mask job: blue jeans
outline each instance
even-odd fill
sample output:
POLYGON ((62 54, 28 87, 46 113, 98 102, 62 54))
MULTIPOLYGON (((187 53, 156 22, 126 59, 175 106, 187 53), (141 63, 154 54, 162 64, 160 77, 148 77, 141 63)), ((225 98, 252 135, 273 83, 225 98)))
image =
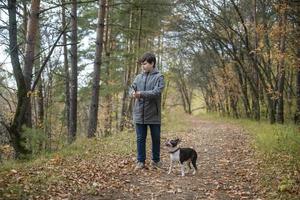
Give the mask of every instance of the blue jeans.
POLYGON ((138 162, 140 162, 145 163, 146 157, 146 145, 147 129, 148 125, 150 127, 152 143, 152 160, 155 162, 159 162, 160 160, 160 139, 161 125, 159 124, 135 124, 136 134, 137 138, 137 158, 138 162))

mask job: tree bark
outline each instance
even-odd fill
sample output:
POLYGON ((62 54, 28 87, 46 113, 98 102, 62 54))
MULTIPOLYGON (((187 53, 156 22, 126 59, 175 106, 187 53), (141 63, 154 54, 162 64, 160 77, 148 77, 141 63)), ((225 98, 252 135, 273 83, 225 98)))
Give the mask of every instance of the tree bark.
POLYGON ((26 85, 26 89, 29 97, 29 103, 25 106, 27 107, 26 114, 26 126, 31 127, 32 127, 32 114, 30 100, 30 94, 32 79, 32 73, 34 61, 35 53, 35 46, 38 27, 39 18, 40 0, 32 0, 28 23, 27 28, 26 41, 25 52, 25 56, 24 61, 25 59, 24 67, 23 71, 26 85))
POLYGON ((87 136, 90 138, 91 137, 95 137, 95 133, 97 128, 98 113, 99 101, 99 93, 100 85, 99 87, 100 79, 100 73, 102 61, 103 42, 104 28, 104 22, 106 9, 105 8, 106 4, 106 0, 99 0, 98 20, 97 27, 96 45, 96 49, 94 65, 93 83, 92 88, 92 96, 89 113, 89 119, 88 132, 87 136))
MULTIPOLYGON (((110 61, 111 47, 111 43, 112 31, 108 25, 106 26, 105 31, 105 40, 104 44, 105 48, 104 47, 105 52, 106 68, 106 76, 105 83, 108 89, 105 96, 106 107, 105 110, 104 132, 104 135, 107 136, 111 134, 112 128, 112 106, 113 102, 111 91, 109 90, 110 84, 111 74, 110 65, 110 61)), ((109 20, 109 8, 110 7, 106 6, 106 15, 105 19, 107 25, 108 24, 109 20)))
MULTIPOLYGON (((139 18, 139 23, 137 41, 138 39, 137 50, 137 55, 140 56, 141 41, 142 33, 142 27, 143 23, 142 25, 143 21, 142 23, 143 15, 143 9, 141 6, 139 9, 140 12, 139 15, 140 13, 139 18)), ((140 71, 140 63, 136 63, 135 75, 139 75, 138 74, 140 71)))
MULTIPOLYGON (((130 111, 132 111, 128 109, 128 107, 130 108, 131 99, 129 102, 128 99, 129 99, 128 94, 128 90, 130 86, 132 70, 132 65, 131 67, 132 61, 131 63, 132 59, 130 57, 128 60, 128 64, 125 68, 124 73, 124 85, 122 99, 121 110, 120 123, 119 130, 122 131, 123 131, 127 120, 127 117, 130 116, 130 111)), ((128 38, 127 51, 130 56, 133 52, 133 45, 132 38, 130 37, 128 38)), ((132 22, 133 14, 132 10, 130 10, 129 21, 129 30, 133 29, 132 28, 132 22)))
MULTIPOLYGON (((296 84, 296 112, 294 118, 294 122, 299 125, 300 123, 300 48, 298 44, 297 54, 298 62, 295 64, 297 65, 296 68, 297 71, 296 76, 296 81, 297 79, 296 84)), ((300 25, 298 25, 298 30, 300 33, 300 25)))
MULTIPOLYGON (((43 91, 43 82, 41 78, 40 79, 39 83, 38 81, 37 90, 36 100, 37 104, 37 117, 36 126, 37 128, 41 128, 43 127, 44 117, 44 108, 43 91)), ((40 28, 38 28, 38 33, 37 37, 36 48, 37 52, 40 52, 41 50, 41 39, 40 28)), ((41 66, 41 57, 40 55, 37 59, 35 66, 36 66, 35 69, 37 73, 40 70, 41 66)))
POLYGON ((248 96, 248 90, 247 83, 247 79, 243 77, 243 75, 238 66, 235 63, 235 68, 236 74, 237 74, 241 89, 242 93, 242 97, 244 108, 245 114, 247 118, 250 118, 250 106, 248 96))
MULTIPOLYGON (((257 56, 258 40, 258 36, 256 28, 257 28, 256 11, 256 0, 253 0, 253 18, 254 28, 253 26, 254 32, 254 40, 253 61, 253 65, 255 65, 252 70, 253 72, 253 80, 256 88, 259 90, 259 78, 257 70, 256 72, 257 67, 257 56)), ((253 115, 255 120, 259 121, 260 119, 260 105, 259 96, 259 92, 255 93, 253 93, 252 100, 252 109, 253 115)))
POLYGON ((300 40, 299 42, 300 34, 300 15, 299 17, 300 9, 300 2, 296 1, 295 0, 292 4, 294 7, 295 5, 296 20, 296 37, 294 37, 299 39, 297 40, 296 41, 297 48, 296 51, 297 60, 296 65, 296 111, 294 117, 294 123, 300 125, 300 40))
POLYGON ((170 88, 169 84, 170 86, 170 82, 171 81, 167 80, 166 87, 165 87, 162 99, 162 108, 165 109, 166 105, 166 101, 168 96, 169 86, 170 88))
MULTIPOLYGON (((69 125, 70 119, 70 82, 69 67, 68 58, 67 39, 67 34, 65 31, 63 34, 63 51, 64 63, 65 81, 65 114, 68 133, 70 130, 70 123, 69 125)), ((65 6, 65 0, 63 0, 61 1, 62 5, 62 27, 65 28, 66 26, 65 6)))
POLYGON ((29 98, 27 97, 27 93, 25 79, 21 67, 19 59, 19 47, 17 41, 17 27, 16 12, 17 14, 16 7, 16 0, 8 0, 9 24, 9 46, 11 61, 13 69, 13 73, 16 81, 17 87, 17 105, 15 114, 12 123, 8 128, 9 133, 11 138, 11 142, 14 149, 16 153, 16 157, 19 158, 24 154, 30 153, 25 147, 25 138, 22 137, 22 125, 25 124, 25 118, 26 106, 29 102, 29 98))
POLYGON ((287 0, 284 0, 283 4, 281 5, 279 10, 280 16, 280 25, 280 43, 279 47, 280 55, 278 70, 278 96, 279 94, 276 112, 276 121, 279 123, 283 124, 284 122, 284 100, 283 96, 285 79, 285 58, 286 40, 286 33, 287 13, 287 0))
POLYGON ((71 66, 70 87, 70 119, 69 124, 70 128, 68 133, 68 142, 71 143, 76 139, 77 123, 77 94, 78 84, 77 80, 78 76, 77 61, 78 63, 77 54, 77 40, 78 42, 77 33, 77 2, 76 0, 72 0, 71 21, 71 41, 72 45, 71 46, 71 66))

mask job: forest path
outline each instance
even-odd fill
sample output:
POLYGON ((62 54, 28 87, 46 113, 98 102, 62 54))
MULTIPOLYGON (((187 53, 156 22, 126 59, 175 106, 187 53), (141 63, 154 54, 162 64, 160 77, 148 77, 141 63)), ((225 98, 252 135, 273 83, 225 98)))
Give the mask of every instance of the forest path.
MULTIPOLYGON (((259 199, 257 163, 253 158, 255 153, 251 148, 251 137, 240 128, 231 124, 202 120, 192 116, 188 120, 190 124, 190 128, 183 132, 176 132, 162 133, 162 144, 167 139, 178 137, 182 140, 181 147, 192 147, 197 151, 198 155, 197 166, 198 164, 198 173, 192 176, 192 171, 187 173, 185 177, 181 177, 180 166, 176 165, 173 169, 173 171, 169 176, 167 173, 169 165, 169 159, 168 150, 162 145, 162 150, 161 154, 163 166, 161 169, 153 169, 149 167, 138 171, 134 171, 134 158, 126 160, 125 163, 130 166, 125 168, 120 179, 124 184, 120 187, 116 189, 108 189, 103 192, 101 196, 86 196, 86 199, 171 199, 233 199, 259 199)), ((147 158, 150 159, 150 141, 147 147, 147 158)), ((148 134, 148 141, 150 139, 148 134)))
MULTIPOLYGON (((218 199, 222 200, 231 199, 265 199, 261 197, 263 188, 259 188, 259 178, 258 164, 254 157, 254 151, 251 146, 252 140, 251 136, 239 127, 229 123, 204 120, 194 116, 184 116, 186 130, 177 132, 161 132, 161 158, 163 165, 161 169, 153 169, 148 167, 142 170, 135 171, 135 138, 133 130, 127 133, 121 133, 111 137, 88 140, 71 147, 72 153, 67 155, 62 152, 55 153, 48 158, 30 164, 0 172, 0 199, 121 199, 159 199, 163 200, 190 199, 218 199), (181 140, 181 147, 192 147, 198 152, 197 164, 198 170, 197 174, 187 173, 185 177, 181 176, 179 165, 175 165, 171 174, 167 174, 169 163, 168 149, 162 144, 167 140, 178 136, 181 140), (129 149, 127 153, 123 151, 124 147, 129 149)), ((148 133, 147 146, 147 166, 149 166, 151 141, 148 133)))

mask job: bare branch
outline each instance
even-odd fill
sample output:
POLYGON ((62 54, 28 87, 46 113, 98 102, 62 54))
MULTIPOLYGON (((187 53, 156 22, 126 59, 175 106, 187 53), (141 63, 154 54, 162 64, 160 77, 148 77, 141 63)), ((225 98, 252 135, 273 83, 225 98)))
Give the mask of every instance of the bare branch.
POLYGON ((34 90, 40 78, 41 74, 45 67, 53 52, 59 41, 61 37, 64 33, 68 27, 68 25, 71 23, 69 22, 64 28, 60 34, 51 48, 49 53, 48 54, 41 67, 33 84, 31 88, 31 91, 35 91, 34 90))
POLYGON ((6 101, 9 107, 11 113, 13 113, 12 106, 11 108, 10 102, 7 98, 2 95, 2 93, 0 93, 0 98, 1 96, 4 100, 5 101, 6 101))
MULTIPOLYGON (((71 2, 65 2, 67 3, 59 4, 54 4, 56 5, 42 10, 41 9, 40 14, 41 14, 49 10, 59 7, 66 5, 69 5, 73 3, 71 2)), ((91 0, 89 1, 77 1, 77 5, 78 4, 93 3, 98 1, 96 0, 91 0)))

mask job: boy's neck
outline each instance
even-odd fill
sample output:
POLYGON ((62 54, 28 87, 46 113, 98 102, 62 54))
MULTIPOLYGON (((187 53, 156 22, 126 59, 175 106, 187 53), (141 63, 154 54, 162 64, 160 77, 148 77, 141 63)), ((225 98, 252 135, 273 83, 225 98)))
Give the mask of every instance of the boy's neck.
POLYGON ((149 70, 148 71, 144 70, 144 73, 151 73, 154 69, 154 67, 149 70))

